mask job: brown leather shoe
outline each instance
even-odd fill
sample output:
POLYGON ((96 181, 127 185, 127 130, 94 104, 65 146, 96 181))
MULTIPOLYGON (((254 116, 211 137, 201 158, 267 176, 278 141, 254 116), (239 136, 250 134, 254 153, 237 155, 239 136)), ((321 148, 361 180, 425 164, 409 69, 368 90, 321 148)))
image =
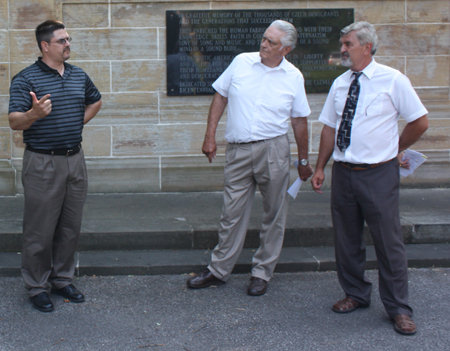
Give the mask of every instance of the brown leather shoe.
POLYGON ((256 277, 251 277, 251 282, 248 288, 248 295, 257 296, 263 295, 267 292, 268 282, 260 278, 256 277))
POLYGON ((347 296, 345 299, 339 301, 333 305, 332 310, 337 313, 349 313, 354 311, 359 308, 364 308, 370 306, 367 304, 361 304, 351 298, 347 296))
POLYGON ((404 314, 400 314, 393 318, 394 324, 394 330, 399 333, 405 335, 413 335, 416 333, 417 329, 415 323, 411 320, 410 316, 404 314))
POLYGON ((215 277, 207 267, 205 270, 193 277, 189 279, 188 279, 187 283, 188 287, 195 289, 199 289, 208 287, 212 285, 218 285, 225 284, 225 282, 215 277))

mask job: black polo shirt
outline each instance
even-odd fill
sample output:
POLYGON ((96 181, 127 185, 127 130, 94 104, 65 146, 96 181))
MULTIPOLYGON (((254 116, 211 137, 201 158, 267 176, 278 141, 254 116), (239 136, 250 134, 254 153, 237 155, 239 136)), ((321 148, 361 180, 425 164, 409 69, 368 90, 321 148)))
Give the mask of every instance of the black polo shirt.
POLYGON ((52 109, 49 115, 34 122, 29 129, 23 131, 23 141, 32 148, 49 150, 71 148, 77 146, 82 140, 82 133, 84 121, 85 106, 96 103, 101 99, 101 95, 89 77, 81 68, 65 63, 65 69, 62 77, 57 70, 52 69, 39 58, 34 64, 24 69, 12 79, 10 91, 9 113, 16 112, 26 112, 32 108, 32 98, 29 92, 34 92, 38 100, 47 94, 51 94, 50 98, 52 105, 52 109))

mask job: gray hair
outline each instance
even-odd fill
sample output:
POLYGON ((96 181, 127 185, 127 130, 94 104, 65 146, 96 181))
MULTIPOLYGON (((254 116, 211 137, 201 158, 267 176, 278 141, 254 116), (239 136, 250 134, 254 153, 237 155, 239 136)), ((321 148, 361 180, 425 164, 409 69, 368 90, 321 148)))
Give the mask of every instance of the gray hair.
POLYGON ((295 27, 290 23, 286 21, 280 20, 274 20, 269 27, 273 26, 283 32, 287 34, 280 39, 280 40, 283 47, 290 47, 294 49, 298 39, 298 33, 295 27))
POLYGON ((355 22, 341 30, 340 35, 341 37, 347 34, 352 31, 355 31, 361 45, 367 44, 368 43, 372 43, 372 47, 371 54, 373 55, 376 53, 378 45, 378 37, 376 33, 375 27, 370 23, 363 21, 355 22))

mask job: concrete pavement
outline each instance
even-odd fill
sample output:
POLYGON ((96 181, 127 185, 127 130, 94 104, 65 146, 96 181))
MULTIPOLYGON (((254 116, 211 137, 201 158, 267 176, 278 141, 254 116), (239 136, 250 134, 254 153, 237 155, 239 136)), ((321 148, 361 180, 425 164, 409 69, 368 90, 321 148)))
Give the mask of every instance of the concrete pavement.
POLYGON ((76 279, 75 283, 86 295, 86 302, 82 304, 67 303, 60 297, 54 297, 55 312, 43 313, 32 308, 24 291, 21 278, 0 278, 0 351, 25 351, 46 350, 69 351, 121 351, 134 350, 189 351, 356 351, 366 350, 375 351, 445 351, 449 349, 450 301, 450 269, 409 269, 410 302, 414 310, 414 320, 419 328, 415 336, 403 336, 395 332, 378 296, 377 271, 368 271, 367 275, 374 285, 371 307, 343 315, 332 312, 331 305, 338 299, 343 297, 335 272, 276 273, 265 296, 253 297, 246 295, 249 274, 234 274, 225 285, 199 290, 189 290, 185 284, 188 275, 117 276, 85 276, 76 279))

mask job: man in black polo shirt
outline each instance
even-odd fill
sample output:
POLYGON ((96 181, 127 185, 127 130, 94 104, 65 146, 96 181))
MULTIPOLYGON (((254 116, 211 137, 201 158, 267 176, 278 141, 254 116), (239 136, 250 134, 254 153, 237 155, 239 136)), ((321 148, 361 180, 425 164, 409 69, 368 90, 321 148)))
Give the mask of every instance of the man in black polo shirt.
POLYGON ((102 105, 100 93, 84 71, 65 62, 70 56, 70 38, 62 22, 50 20, 39 25, 36 29, 36 39, 42 55, 34 64, 23 70, 12 79, 10 90, 9 119, 10 127, 14 130, 23 130, 23 137, 26 148, 23 159, 22 181, 24 189, 25 204, 23 225, 24 239, 22 258, 22 275, 33 306, 43 312, 50 312, 55 309, 48 293, 58 294, 73 302, 84 302, 84 295, 72 284, 75 268, 74 255, 80 231, 83 206, 87 192, 87 174, 83 151, 81 146, 83 126, 97 114, 102 105))

